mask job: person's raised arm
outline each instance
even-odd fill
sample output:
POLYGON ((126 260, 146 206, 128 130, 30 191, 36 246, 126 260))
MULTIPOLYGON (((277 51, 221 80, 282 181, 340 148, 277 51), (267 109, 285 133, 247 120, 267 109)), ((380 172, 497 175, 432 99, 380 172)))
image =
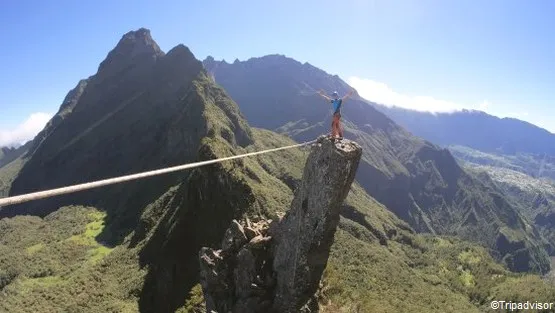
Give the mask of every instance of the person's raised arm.
POLYGON ((351 97, 354 92, 354 90, 351 90, 349 93, 342 98, 342 101, 346 100, 351 97))
POLYGON ((321 96, 327 100, 329 101, 333 100, 328 96, 327 96, 323 90, 321 90, 317 93, 321 96))

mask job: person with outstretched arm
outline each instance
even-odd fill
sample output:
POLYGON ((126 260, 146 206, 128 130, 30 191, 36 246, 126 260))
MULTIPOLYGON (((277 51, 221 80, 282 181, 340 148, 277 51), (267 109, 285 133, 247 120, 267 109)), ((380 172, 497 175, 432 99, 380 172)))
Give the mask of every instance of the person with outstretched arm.
POLYGON ((332 97, 327 96, 323 90, 319 90, 319 94, 331 103, 333 107, 333 118, 331 126, 332 128, 331 139, 339 138, 337 139, 343 139, 343 132, 341 126, 340 127, 341 109, 342 103, 347 99, 352 96, 354 90, 351 90, 348 94, 341 98, 339 98, 337 91, 332 92, 332 97))

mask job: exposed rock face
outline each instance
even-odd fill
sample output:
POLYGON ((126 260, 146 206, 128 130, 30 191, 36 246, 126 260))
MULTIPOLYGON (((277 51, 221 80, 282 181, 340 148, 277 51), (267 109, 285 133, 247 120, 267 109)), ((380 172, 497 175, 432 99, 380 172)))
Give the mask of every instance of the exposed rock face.
POLYGON ((165 54, 163 52, 152 38, 149 29, 141 28, 135 31, 130 31, 123 36, 114 49, 110 51, 106 58, 99 66, 98 73, 109 72, 114 73, 125 69, 142 58, 142 62, 148 59, 155 59, 165 54))
POLYGON ((262 220, 252 224, 248 219, 242 224, 234 220, 224 237, 221 251, 203 247, 200 252, 201 280, 208 312, 297 312, 305 310, 318 288, 322 273, 326 265, 339 218, 340 208, 350 189, 361 157, 362 150, 358 144, 347 140, 335 143, 321 137, 313 147, 306 163, 300 188, 297 190, 290 211, 280 221, 262 220))
POLYGON ((272 237, 268 235, 269 221, 261 221, 250 226, 248 222, 242 225, 235 220, 225 234, 222 244, 222 249, 215 251, 209 248, 202 248, 200 252, 201 276, 208 313, 212 310, 218 312, 270 312, 273 296, 272 291, 276 286, 275 275, 272 270, 272 237))

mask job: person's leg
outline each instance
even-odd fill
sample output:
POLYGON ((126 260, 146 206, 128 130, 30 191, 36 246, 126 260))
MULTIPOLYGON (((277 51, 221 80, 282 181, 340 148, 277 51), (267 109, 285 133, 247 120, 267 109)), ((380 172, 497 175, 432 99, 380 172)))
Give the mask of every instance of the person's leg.
POLYGON ((338 114, 334 114, 333 118, 332 129, 332 137, 334 138, 338 136, 339 134, 339 118, 338 114))
POLYGON ((343 127, 342 129, 340 118, 341 120, 341 115, 338 115, 337 124, 337 132, 340 138, 343 138, 343 127))

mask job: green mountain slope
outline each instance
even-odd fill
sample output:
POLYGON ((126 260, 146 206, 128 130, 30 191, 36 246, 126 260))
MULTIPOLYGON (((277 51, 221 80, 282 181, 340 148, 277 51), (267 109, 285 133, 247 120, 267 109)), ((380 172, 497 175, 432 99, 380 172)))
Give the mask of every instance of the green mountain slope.
POLYGON ((555 250, 555 234, 553 230, 555 213, 555 185, 552 179, 552 160, 549 156, 537 157, 520 153, 513 155, 504 155, 487 153, 461 146, 450 146, 449 148, 465 167, 474 172, 492 185, 503 192, 514 204, 540 231, 549 243, 547 249, 551 255, 555 250))
POLYGON ((32 143, 32 141, 30 141, 25 144, 17 148, 0 148, 0 168, 1 168, 7 164, 11 163, 11 162, 20 157, 28 151, 32 143))
MULTIPOLYGON (((463 170, 449 152, 412 135, 363 100, 356 96, 346 102, 342 111, 345 122, 346 136, 362 145, 364 153, 356 179, 367 192, 418 231, 454 235, 481 243, 495 250, 499 259, 505 259, 513 270, 546 272, 549 268, 547 253, 541 248, 546 241, 538 235, 534 228, 498 190, 491 188, 463 170)), ((223 87, 238 104, 251 124, 289 134, 298 141, 308 140, 329 131, 329 105, 315 93, 318 89, 337 90, 342 95, 350 89, 342 80, 314 67, 307 63, 303 64, 280 55, 272 55, 229 64, 209 58, 204 61, 205 66, 214 80, 223 87)))
POLYGON ((61 209, 43 218, 26 216, 0 220, 0 252, 0 312, 55 312, 63 310, 77 312, 92 312, 100 310, 106 312, 138 312, 138 307, 133 292, 141 287, 141 271, 135 257, 123 248, 119 247, 114 249, 106 247, 98 243, 94 238, 103 230, 105 213, 92 208, 69 206, 61 209))
MULTIPOLYGON (((23 216, 0 220, 0 250, 5 251, 0 258, 0 290, 0 307, 3 311, 34 312, 38 310, 59 310, 87 312, 111 311, 118 312, 172 312, 179 306, 179 312, 202 312, 202 298, 197 283, 195 245, 200 244, 219 244, 220 225, 230 215, 237 216, 245 214, 256 220, 262 206, 265 216, 289 206, 293 190, 284 186, 298 184, 306 150, 288 150, 268 158, 262 156, 243 160, 242 164, 222 164, 221 168, 198 168, 188 181, 178 185, 147 207, 136 230, 119 246, 111 248, 98 243, 98 236, 105 226, 105 213, 92 208, 71 206, 60 209, 44 218, 23 216), (234 194, 240 186, 249 186, 250 190, 243 189, 240 194, 254 196, 237 198, 234 194), (221 198, 214 201, 190 202, 201 194, 208 199, 221 198), (203 184, 191 184, 195 177, 202 178, 203 184), (216 205, 220 200, 226 205, 216 205)), ((553 294, 551 287, 533 276, 521 276, 510 273, 492 259, 485 249, 457 239, 415 235, 406 224, 369 196, 359 186, 355 186, 347 198, 319 297, 325 312, 370 312, 379 306, 383 312, 475 312, 486 311, 489 300, 503 294, 512 294, 506 299, 547 301, 553 294), (511 289, 514 283, 541 291, 532 296, 511 289)), ((292 144, 290 140, 266 130, 252 129, 254 143, 246 147, 245 152, 262 148, 292 144)), ((225 152, 225 141, 215 140, 205 149, 214 153, 225 152)))
POLYGON ((555 184, 549 179, 542 179, 534 178, 521 172, 499 167, 479 165, 467 162, 464 166, 486 180, 490 180, 492 185, 501 190, 510 200, 536 227, 548 242, 546 248, 552 255, 555 251, 555 234, 553 226, 555 226, 555 184))
POLYGON ((487 153, 463 146, 452 145, 447 148, 449 149, 457 159, 474 164, 489 166, 500 168, 508 169, 520 172, 532 177, 539 178, 548 178, 555 181, 555 158, 546 154, 541 155, 537 155, 525 153, 516 153, 511 155, 495 153, 487 153))
POLYGON ((4 197, 8 196, 12 184, 24 163, 24 158, 31 146, 33 142, 30 141, 23 145, 17 148, 0 148, 0 197, 4 197))
POLYGON ((14 181, 25 162, 22 155, 4 166, 0 167, 0 197, 7 197, 9 194, 12 182, 14 181))

